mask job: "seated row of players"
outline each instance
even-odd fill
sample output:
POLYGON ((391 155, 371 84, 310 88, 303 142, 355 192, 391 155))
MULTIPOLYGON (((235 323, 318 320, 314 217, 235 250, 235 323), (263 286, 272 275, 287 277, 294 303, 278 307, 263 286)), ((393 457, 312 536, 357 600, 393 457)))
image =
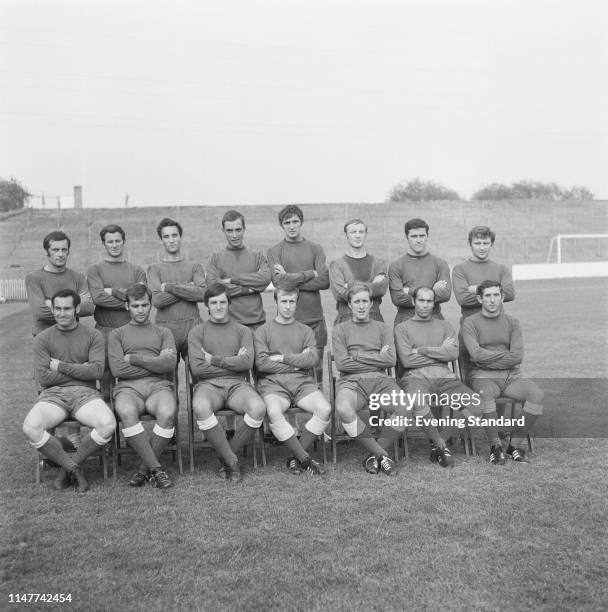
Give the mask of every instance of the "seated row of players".
MULTIPOLYGON (((204 297, 211 318, 192 329, 188 337, 191 371, 199 382, 194 389, 193 406, 199 428, 220 454, 223 476, 235 482, 242 480, 237 452, 249 442, 267 412, 273 434, 289 448, 288 469, 293 473, 324 474, 308 450, 317 436, 322 435, 330 421, 330 406, 308 371, 319 362, 313 331, 294 319, 299 290, 281 286, 275 290, 277 317, 254 332, 230 319, 228 312, 230 299, 222 283, 209 286, 204 297), (214 413, 226 404, 245 418, 230 444, 214 413), (312 415, 299 440, 283 414, 294 403, 312 415), (255 361, 259 376, 257 393, 245 378, 255 361)), ((336 365, 341 374, 336 395, 336 410, 346 432, 370 453, 363 465, 369 473, 397 474, 386 451, 392 439, 412 422, 389 420, 376 439, 357 413, 368 405, 372 394, 394 395, 402 388, 414 399, 411 405, 394 403, 384 410, 404 419, 413 406, 416 421, 432 441, 432 458, 445 468, 453 464, 452 456, 440 432, 430 420, 424 420, 430 410, 422 393, 442 393, 460 397, 474 395, 446 366, 458 356, 458 342, 451 324, 432 316, 436 298, 431 288, 416 288, 412 293, 415 315, 397 326, 394 337, 389 326, 371 318, 372 290, 367 284, 354 283, 347 294, 352 319, 334 327, 332 337, 336 365), (385 370, 395 365, 397 352, 407 372, 398 384, 385 370)), ((78 466, 88 456, 108 442, 115 425, 114 416, 93 388, 104 367, 102 334, 78 324, 80 297, 71 290, 62 290, 51 299, 57 324, 35 338, 35 374, 44 391, 26 418, 23 429, 31 444, 62 467, 56 486, 64 489, 74 478, 80 491, 89 488, 78 466), (70 416, 93 429, 72 458, 48 431, 70 416)), ((130 322, 110 333, 108 355, 111 372, 119 381, 114 389, 115 405, 126 441, 139 455, 143 463, 128 484, 141 487, 148 481, 161 489, 173 484, 158 460, 174 432, 175 405, 172 384, 163 377, 175 368, 177 356, 172 333, 164 327, 150 324, 150 290, 141 282, 125 290, 130 322), (157 419, 150 439, 139 420, 145 410, 157 419)), ((496 419, 495 399, 501 394, 524 402, 525 424, 514 429, 507 453, 514 461, 525 461, 525 452, 519 447, 542 409, 542 391, 531 381, 519 377, 519 367, 524 353, 519 323, 502 312, 503 293, 499 283, 484 280, 477 289, 482 312, 466 320, 462 334, 474 365, 471 384, 483 400, 462 410, 465 415, 482 412, 487 419, 496 419)), ((496 427, 492 423, 485 428, 491 446, 490 463, 501 464, 506 461, 496 427)))

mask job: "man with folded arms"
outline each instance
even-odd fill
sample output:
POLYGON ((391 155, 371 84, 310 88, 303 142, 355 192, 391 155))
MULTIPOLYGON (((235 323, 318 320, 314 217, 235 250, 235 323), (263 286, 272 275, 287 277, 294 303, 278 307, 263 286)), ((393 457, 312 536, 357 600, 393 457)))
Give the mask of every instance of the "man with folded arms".
POLYGON ((287 460, 288 469, 293 474, 321 475, 325 473, 318 463, 311 457, 308 451, 318 437, 322 435, 329 424, 331 407, 308 371, 317 365, 319 358, 316 348, 315 336, 311 328, 295 320, 294 316, 299 293, 298 289, 279 285, 275 291, 274 298, 277 305, 277 316, 256 330, 254 337, 257 370, 259 374, 258 391, 266 405, 271 430, 279 442, 285 444, 292 454, 287 460), (310 420, 306 422, 300 440, 284 415, 293 403, 311 415, 310 420))
MULTIPOLYGON (((371 319, 372 291, 367 284, 355 283, 349 288, 348 301, 352 319, 337 325, 332 329, 332 347, 336 366, 341 375, 337 382, 336 397, 336 412, 341 421, 345 432, 368 451, 369 455, 363 463, 367 472, 372 474, 383 473, 389 476, 395 476, 397 471, 386 450, 404 429, 405 425, 395 427, 383 425, 380 436, 377 441, 372 437, 369 424, 365 424, 357 413, 368 405, 371 394, 390 394, 399 393, 400 389, 395 380, 387 374, 387 368, 394 367, 396 360, 392 329, 388 324, 371 319)), ((405 417, 405 407, 399 406, 386 407, 386 412, 391 412, 395 416, 405 417)))
MULTIPOLYGON (((539 416, 543 413, 543 405, 544 393, 532 380, 524 378, 520 371, 524 350, 523 340, 520 323, 516 319, 504 313, 503 308, 504 293, 500 284, 492 280, 481 281, 477 288, 477 298, 481 306, 481 311, 465 319, 461 331, 465 345, 470 357, 472 368, 470 378, 472 388, 481 395, 482 409, 487 419, 496 419, 496 399, 501 396, 514 400, 524 402, 523 412, 524 424, 516 426, 512 433, 506 455, 516 462, 527 462, 526 451, 521 447, 539 416)), ((490 462, 502 464, 505 460, 496 430, 491 443, 490 462)))
POLYGON ((99 332, 79 323, 77 317, 80 310, 80 296, 75 290, 63 289, 53 295, 50 301, 56 324, 38 334, 34 341, 34 370, 35 378, 42 390, 36 403, 25 418, 22 430, 32 446, 37 449, 47 458, 60 466, 60 471, 55 483, 56 489, 64 489, 74 482, 79 492, 87 491, 89 487, 80 467, 84 460, 109 442, 116 425, 114 417, 109 407, 104 403, 96 389, 96 382, 103 373, 105 358, 103 338, 99 332), (72 419, 91 429, 90 433, 82 440, 75 454, 71 456, 66 453, 61 442, 47 431, 54 428, 68 418, 72 419))
MULTIPOLYGON (((404 369, 404 374, 399 382, 404 391, 414 398, 414 416, 423 419, 432 416, 428 399, 423 395, 430 394, 445 395, 449 397, 449 404, 466 416, 475 410, 475 393, 462 383, 448 367, 448 363, 456 360, 458 356, 458 342, 455 330, 447 321, 433 317, 435 302, 435 293, 430 287, 420 287, 413 290, 411 294, 415 309, 414 317, 399 324, 395 329, 395 341, 400 362, 404 369)), ((457 432, 457 428, 442 429, 441 435, 433 424, 423 424, 421 427, 432 443, 430 459, 443 467, 451 467, 453 463, 452 453, 444 441, 457 432)), ((446 405, 441 399, 440 406, 446 405)))
POLYGON ((155 323, 172 330, 178 354, 185 355, 187 348, 187 337, 190 330, 201 321, 198 302, 202 302, 206 286, 204 270, 201 264, 186 261, 182 252, 182 227, 175 219, 163 218, 157 228, 157 233, 165 251, 161 263, 149 265, 148 274, 148 284, 152 292, 152 305, 157 309, 155 323))
POLYGON ((236 322, 249 327, 253 331, 265 322, 266 318, 261 295, 269 284, 271 279, 270 271, 266 258, 261 252, 251 250, 244 245, 245 225, 245 218, 239 211, 231 210, 224 214, 222 221, 222 230, 228 243, 226 249, 213 253, 207 267, 207 285, 218 282, 224 285, 228 296, 230 297, 229 310, 230 317, 236 322))
POLYGON ((245 378, 254 363, 253 333, 250 329, 231 320, 229 316, 230 299, 225 286, 215 282, 205 291, 204 302, 209 311, 210 318, 191 330, 188 337, 188 355, 191 371, 196 383, 193 393, 193 411, 199 428, 220 455, 220 475, 234 482, 241 482, 241 473, 237 453, 251 441, 256 431, 262 424, 266 410, 264 402, 245 378), (244 417, 242 423, 229 444, 224 430, 214 413, 225 406, 244 417))
POLYGON ((129 323, 111 332, 108 345, 110 371, 119 380, 113 391, 115 409, 122 424, 122 432, 126 442, 141 458, 142 464, 128 484, 135 487, 143 486, 148 480, 154 487, 164 489, 173 485, 171 479, 161 467, 159 458, 175 433, 174 422, 176 407, 172 383, 166 377, 174 371, 177 360, 174 338, 170 330, 150 323, 151 297, 150 291, 145 285, 135 284, 126 290, 127 305, 131 319, 129 323), (140 416, 146 411, 157 419, 150 439, 140 420, 140 416))
POLYGON ((343 226, 347 242, 347 250, 346 254, 330 263, 329 270, 330 287, 335 300, 338 313, 334 325, 353 319, 348 298, 350 288, 354 283, 361 282, 370 284, 372 302, 370 313, 370 318, 383 322, 384 320, 380 312, 382 297, 386 294, 388 287, 387 265, 385 260, 374 256, 367 252, 365 246, 367 235, 367 225, 360 219, 351 219, 343 226))

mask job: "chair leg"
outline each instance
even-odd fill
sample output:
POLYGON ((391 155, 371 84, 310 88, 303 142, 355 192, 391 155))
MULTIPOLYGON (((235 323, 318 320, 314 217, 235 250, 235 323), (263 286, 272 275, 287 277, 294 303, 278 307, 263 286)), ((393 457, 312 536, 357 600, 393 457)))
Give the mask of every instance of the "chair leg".
POLYGON ((36 485, 40 485, 41 479, 41 473, 40 475, 41 468, 42 456, 39 452, 37 449, 35 454, 36 458, 35 471, 35 483, 36 485))
POLYGON ((408 437, 408 433, 407 428, 404 432, 403 436, 404 452, 404 459, 406 463, 409 462, 409 454, 408 437))
POLYGON ((265 467, 267 466, 267 460, 265 448, 264 433, 264 428, 263 426, 259 428, 258 427, 259 435, 259 439, 261 451, 262 461, 262 466, 265 467))

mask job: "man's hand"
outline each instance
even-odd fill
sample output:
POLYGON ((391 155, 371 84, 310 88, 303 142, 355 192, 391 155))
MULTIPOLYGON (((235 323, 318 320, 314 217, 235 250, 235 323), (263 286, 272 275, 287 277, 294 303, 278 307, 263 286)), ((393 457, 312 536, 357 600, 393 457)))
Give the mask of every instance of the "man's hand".
POLYGON ((458 347, 458 343, 455 337, 448 337, 443 341, 442 346, 442 347, 447 348, 456 348, 458 347))
POLYGON ((403 292, 405 295, 409 295, 409 287, 405 286, 403 288, 403 292))
POLYGON ((171 356, 176 355, 176 351, 174 348, 168 347, 169 348, 165 348, 160 351, 160 356, 171 355, 171 356))
POLYGON ((238 350, 237 356, 240 357, 248 355, 248 352, 246 347, 240 347, 239 352, 238 350))
POLYGON ((103 292, 104 290, 104 293, 110 296, 112 295, 112 288, 110 287, 104 287, 103 292))
POLYGON ((385 277, 385 275, 383 274, 378 274, 373 278, 372 283, 379 283, 384 281, 385 277))
POLYGON ((222 278, 224 279, 219 279, 219 282, 222 284, 227 285, 231 284, 231 278, 222 278))
POLYGON ((390 350, 390 346, 388 345, 383 345, 380 351, 380 355, 384 355, 388 353, 390 350))
POLYGON ((432 288, 434 292, 435 292, 439 290, 445 290, 447 287, 447 281, 443 280, 440 280, 435 283, 434 284, 432 288))
MULTIPOLYGON (((116 298, 122 301, 126 301, 127 300, 126 295, 126 289, 124 288, 117 288, 115 287, 111 289, 111 294, 116 298)), ((137 283, 140 284, 144 284, 142 283, 137 283)))
POLYGON ((53 310, 53 308, 52 303, 50 299, 46 299, 45 298, 44 303, 49 309, 53 310))
POLYGON ((51 358, 49 367, 52 371, 57 372, 60 361, 61 360, 59 360, 55 358, 51 358))
POLYGON ((204 359, 207 364, 210 364, 211 362, 212 355, 203 348, 201 346, 201 350, 204 359))
POLYGON ((130 354, 125 354, 123 357, 123 359, 125 362, 130 364, 130 354))
POLYGON ((165 292, 165 289, 166 283, 162 282, 160 286, 160 290, 163 292, 165 292))
POLYGON ((477 293, 477 285, 469 285, 467 289, 468 292, 476 295, 477 293))
POLYGON ((283 361, 284 356, 281 354, 274 354, 269 356, 270 361, 282 363, 283 361))
POLYGON ((277 263, 273 267, 273 272, 276 274, 286 274, 286 272, 283 266, 282 265, 277 263))

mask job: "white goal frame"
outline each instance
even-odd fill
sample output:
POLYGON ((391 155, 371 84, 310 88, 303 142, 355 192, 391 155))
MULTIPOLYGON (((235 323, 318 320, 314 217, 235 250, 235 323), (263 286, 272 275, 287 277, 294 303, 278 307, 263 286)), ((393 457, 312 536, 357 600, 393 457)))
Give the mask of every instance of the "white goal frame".
POLYGON ((556 264, 562 264, 562 247, 561 245, 562 239, 567 239, 578 238, 589 239, 608 238, 608 234, 559 234, 552 237, 550 243, 547 258, 547 263, 551 263, 551 259, 553 251, 554 243, 556 246, 556 253, 557 259, 556 264))

